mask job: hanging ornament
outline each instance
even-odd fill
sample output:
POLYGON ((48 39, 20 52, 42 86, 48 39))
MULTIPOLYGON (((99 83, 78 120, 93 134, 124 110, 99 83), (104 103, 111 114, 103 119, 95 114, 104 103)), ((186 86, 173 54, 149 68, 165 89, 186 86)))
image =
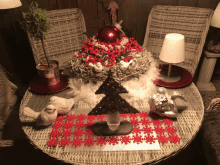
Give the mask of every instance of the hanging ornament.
POLYGON ((119 42, 121 39, 121 33, 120 29, 116 28, 118 27, 112 26, 106 26, 102 28, 98 31, 97 38, 97 40, 101 41, 99 42, 112 43, 116 43, 118 39, 119 42))
POLYGON ((108 8, 108 11, 110 8, 111 12, 112 13, 110 13, 112 17, 112 24, 113 26, 116 22, 117 18, 116 14, 116 10, 119 9, 118 4, 114 1, 110 1, 108 8))

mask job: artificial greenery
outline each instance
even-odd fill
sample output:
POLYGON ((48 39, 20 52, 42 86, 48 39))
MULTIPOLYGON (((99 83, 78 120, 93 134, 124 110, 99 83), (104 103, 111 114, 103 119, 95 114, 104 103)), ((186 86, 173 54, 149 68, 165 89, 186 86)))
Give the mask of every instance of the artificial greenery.
POLYGON ((46 55, 45 49, 44 46, 44 40, 46 40, 46 37, 47 33, 51 26, 47 15, 46 14, 46 10, 44 9, 38 8, 38 3, 36 2, 32 2, 29 8, 29 12, 25 13, 21 13, 23 14, 23 19, 20 23, 21 28, 27 32, 37 41, 41 40, 44 52, 45 57, 49 67, 49 61, 46 55))

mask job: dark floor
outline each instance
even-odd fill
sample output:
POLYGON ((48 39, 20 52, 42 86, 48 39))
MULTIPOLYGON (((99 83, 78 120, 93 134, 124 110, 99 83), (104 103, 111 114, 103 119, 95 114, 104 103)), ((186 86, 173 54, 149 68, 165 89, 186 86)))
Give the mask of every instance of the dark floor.
MULTIPOLYGON (((32 146, 26 138, 20 124, 18 115, 19 109, 19 104, 23 94, 27 87, 27 85, 23 85, 19 93, 20 97, 20 99, 14 110, 12 112, 8 120, 8 122, 5 128, 4 134, 4 138, 7 139, 13 139, 14 141, 14 145, 13 147, 5 148, 0 148, 0 164, 3 165, 46 165, 65 164, 52 158, 42 152, 42 151, 38 150, 32 146)), ((196 164, 203 165, 207 165, 207 163, 206 159, 204 155, 203 147, 201 144, 201 139, 202 135, 200 131, 195 138, 189 146, 171 159, 169 159, 160 164, 161 165, 192 165, 196 164)))

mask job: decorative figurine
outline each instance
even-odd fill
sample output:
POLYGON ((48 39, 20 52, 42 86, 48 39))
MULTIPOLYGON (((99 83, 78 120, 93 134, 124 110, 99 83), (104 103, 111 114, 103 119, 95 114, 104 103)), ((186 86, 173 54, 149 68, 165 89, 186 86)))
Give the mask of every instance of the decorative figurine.
POLYGON ((36 122, 36 126, 41 126, 39 125, 47 126, 52 124, 56 119, 58 114, 57 111, 53 105, 50 104, 48 105, 40 112, 36 112, 29 107, 25 107, 23 111, 24 115, 31 117, 33 117, 34 118, 36 122))
POLYGON ((58 114, 65 114, 69 112, 75 103, 76 102, 80 99, 80 95, 79 95, 74 98, 67 99, 65 98, 54 96, 51 97, 49 103, 50 104, 54 105, 54 106, 57 110, 58 114))
POLYGON ((171 94, 168 94, 165 88, 161 87, 159 87, 157 93, 152 95, 151 95, 149 100, 148 102, 150 106, 150 110, 155 113, 156 113, 161 116, 165 117, 176 118, 178 114, 178 107, 175 102, 174 100, 177 98, 180 98, 182 100, 186 101, 186 100, 179 92, 175 91, 171 94))
POLYGON ((133 60, 128 61, 130 62, 126 62, 122 60, 120 62, 120 69, 122 70, 126 70, 128 67, 133 61, 133 60))
POLYGON ((102 64, 99 62, 98 62, 95 64, 89 63, 89 66, 93 67, 96 72, 102 72, 103 68, 102 64))

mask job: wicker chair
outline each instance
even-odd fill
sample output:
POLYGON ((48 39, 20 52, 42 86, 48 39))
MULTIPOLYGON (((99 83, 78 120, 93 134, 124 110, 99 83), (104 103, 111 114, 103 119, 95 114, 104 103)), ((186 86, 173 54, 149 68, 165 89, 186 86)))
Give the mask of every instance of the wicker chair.
POLYGON ((203 146, 207 160, 209 165, 219 165, 220 163, 220 98, 217 98, 212 100, 209 106, 205 112, 204 116, 204 120, 202 128, 203 138, 203 146))
POLYGON ((159 64, 164 64, 160 59, 159 61, 159 56, 162 46, 165 35, 169 33, 179 33, 185 35, 185 54, 186 58, 185 61, 177 65, 189 70, 194 77, 194 74, 200 59, 207 34, 209 29, 211 19, 213 14, 213 10, 211 9, 193 7, 181 6, 171 6, 155 5, 152 9, 149 15, 143 46, 147 48, 147 50, 151 52, 159 64))
MULTIPOLYGON (((51 28, 48 32, 47 37, 46 35, 47 40, 44 41, 45 46, 45 50, 50 61, 51 60, 56 60, 59 62, 59 66, 62 66, 62 64, 69 60, 70 60, 73 55, 74 51, 76 51, 80 49, 83 44, 83 41, 87 40, 87 38, 85 34, 82 33, 86 32, 86 27, 84 17, 80 9, 76 8, 72 8, 70 9, 62 9, 47 11, 47 14, 50 20, 51 24, 51 28)), ((40 62, 45 61, 44 54, 41 41, 37 41, 33 39, 29 33, 28 32, 28 37, 31 45, 36 65, 40 62)))
POLYGON ((0 64, 0 147, 8 147, 14 144, 12 140, 3 140, 2 137, 3 132, 4 128, 4 127, 11 112, 13 108, 16 103, 18 98, 16 94, 18 87, 9 81, 3 69, 0 64))

